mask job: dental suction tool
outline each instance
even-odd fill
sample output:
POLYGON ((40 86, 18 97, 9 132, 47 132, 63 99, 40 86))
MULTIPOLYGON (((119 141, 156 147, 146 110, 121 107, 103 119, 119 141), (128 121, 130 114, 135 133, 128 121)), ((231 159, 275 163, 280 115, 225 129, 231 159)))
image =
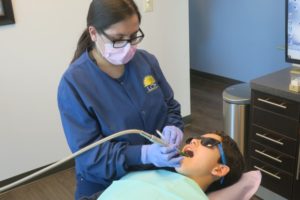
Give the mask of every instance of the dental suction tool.
MULTIPOLYGON (((190 157, 187 153, 179 150, 179 148, 176 148, 178 153, 179 153, 179 155, 187 157, 190 157)), ((163 138, 163 134, 158 130, 156 130, 156 133, 162 138, 163 138)), ((163 145, 166 146, 168 146, 168 144, 163 145)))
POLYGON ((169 146, 163 140, 153 135, 148 133, 141 130, 133 129, 128 129, 130 130, 126 130, 118 132, 104 138, 85 147, 75 152, 67 157, 52 164, 32 174, 12 183, 7 185, 0 188, 0 193, 1 193, 19 185, 29 180, 46 172, 70 160, 91 149, 105 142, 115 138, 118 137, 129 134, 139 134, 154 143, 156 143, 160 144, 164 146, 169 146))

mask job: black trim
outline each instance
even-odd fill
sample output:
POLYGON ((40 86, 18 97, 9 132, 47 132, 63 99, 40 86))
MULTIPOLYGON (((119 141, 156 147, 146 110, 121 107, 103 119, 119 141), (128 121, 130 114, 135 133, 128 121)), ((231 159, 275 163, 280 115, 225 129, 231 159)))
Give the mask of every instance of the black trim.
POLYGON ((190 115, 186 115, 188 116, 183 117, 183 120, 185 127, 190 125, 192 121, 192 116, 190 115))
MULTIPOLYGON (((14 188, 30 183, 45 177, 51 175, 52 175, 61 171, 71 168, 75 166, 75 161, 73 160, 71 160, 51 170, 40 175, 19 185, 15 187, 14 188)), ((50 165, 52 164, 50 164, 45 166, 44 166, 24 173, 10 178, 2 181, 0 181, 0 187, 2 187, 14 182, 25 177, 38 171, 50 165)), ((6 191, 5 192, 12 190, 13 188, 6 191)))
POLYGON ((228 84, 232 84, 245 83, 242 81, 233 79, 217 75, 204 72, 192 69, 190 69, 190 73, 192 77, 192 75, 197 76, 198 76, 202 78, 206 78, 207 79, 216 81, 228 84))

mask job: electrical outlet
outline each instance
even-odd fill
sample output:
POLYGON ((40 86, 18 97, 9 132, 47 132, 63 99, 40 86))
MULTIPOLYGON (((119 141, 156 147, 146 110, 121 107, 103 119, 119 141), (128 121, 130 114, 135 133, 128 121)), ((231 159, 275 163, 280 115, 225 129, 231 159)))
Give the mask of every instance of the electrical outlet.
POLYGON ((153 0, 144 0, 144 12, 153 12, 153 0))

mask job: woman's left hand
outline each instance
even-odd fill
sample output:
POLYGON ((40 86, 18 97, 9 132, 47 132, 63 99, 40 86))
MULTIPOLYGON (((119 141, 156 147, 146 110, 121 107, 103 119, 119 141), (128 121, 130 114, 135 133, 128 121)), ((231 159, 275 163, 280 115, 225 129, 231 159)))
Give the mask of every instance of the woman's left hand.
POLYGON ((163 140, 169 144, 173 144, 178 147, 179 147, 183 139, 183 133, 180 129, 175 126, 165 126, 162 133, 163 135, 163 140))

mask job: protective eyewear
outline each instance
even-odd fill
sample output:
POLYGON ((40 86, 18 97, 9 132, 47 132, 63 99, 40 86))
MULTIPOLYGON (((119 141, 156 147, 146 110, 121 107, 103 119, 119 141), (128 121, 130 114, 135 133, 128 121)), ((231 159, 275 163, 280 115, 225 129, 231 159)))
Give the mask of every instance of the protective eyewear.
MULTIPOLYGON (((221 160, 221 164, 226 165, 227 163, 225 155, 222 144, 223 143, 213 138, 205 137, 200 136, 200 137, 193 138, 189 138, 186 140, 186 144, 190 144, 193 139, 197 139, 200 140, 200 144, 205 147, 212 149, 213 147, 217 146, 220 153, 221 160)), ((224 181, 224 177, 222 177, 220 181, 220 182, 222 185, 224 181)))
POLYGON ((140 43, 143 39, 145 36, 142 30, 139 28, 138 32, 136 32, 134 37, 129 39, 121 39, 115 40, 111 39, 111 36, 110 36, 103 31, 100 32, 106 37, 106 38, 112 42, 114 48, 121 48, 125 47, 129 42, 132 45, 136 45, 140 43))

